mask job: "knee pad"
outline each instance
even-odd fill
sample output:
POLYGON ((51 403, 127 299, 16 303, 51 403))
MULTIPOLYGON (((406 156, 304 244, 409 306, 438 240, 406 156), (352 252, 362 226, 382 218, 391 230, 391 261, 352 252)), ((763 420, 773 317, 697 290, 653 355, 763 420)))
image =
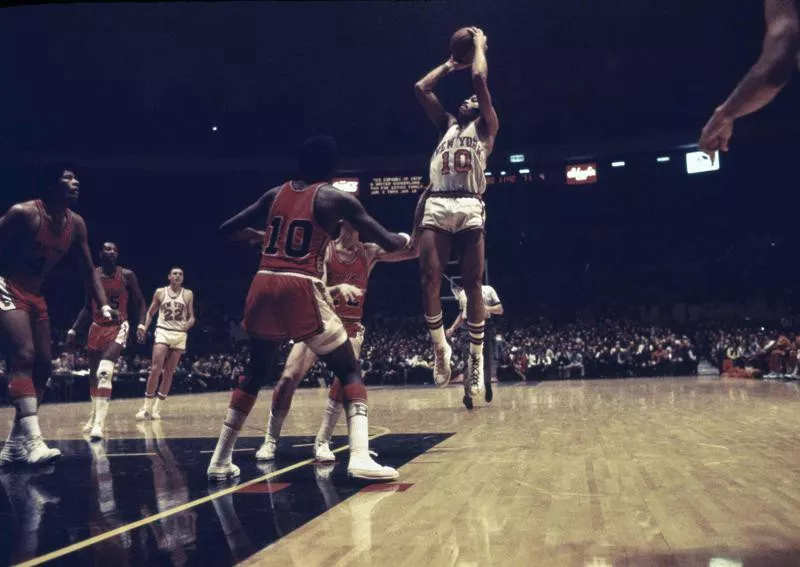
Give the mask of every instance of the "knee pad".
POLYGON ((366 387, 364 385, 361 381, 343 385, 343 397, 346 404, 361 403, 366 407, 367 395, 366 387))
POLYGON ((37 397, 37 393, 32 379, 25 377, 23 378, 12 378, 8 383, 8 391, 12 401, 20 398, 31 397, 37 397))
POLYGON ((97 372, 98 385, 98 389, 111 389, 112 385, 112 379, 115 366, 113 362, 109 360, 102 360, 99 364, 97 372))

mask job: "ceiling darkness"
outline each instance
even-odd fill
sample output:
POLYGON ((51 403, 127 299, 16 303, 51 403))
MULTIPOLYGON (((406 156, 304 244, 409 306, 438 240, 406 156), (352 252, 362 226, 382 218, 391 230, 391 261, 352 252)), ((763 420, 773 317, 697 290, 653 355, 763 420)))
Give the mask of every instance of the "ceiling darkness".
MULTIPOLYGON (((420 76, 446 58, 449 34, 462 25, 480 25, 489 37, 490 84, 501 120, 499 150, 679 133, 694 137, 709 114, 757 57, 764 26, 761 0, 675 0, 656 2, 637 0, 552 0, 491 2, 390 2, 86 4, 19 6, 0 10, 0 151, 127 153, 185 156, 248 156, 292 154, 297 143, 312 132, 334 133, 346 155, 389 155, 428 152, 436 135, 414 99, 412 85, 420 76)), ((797 124, 796 114, 788 110, 800 92, 794 83, 776 104, 750 121, 797 124)), ((470 93, 469 73, 444 79, 438 92, 449 107, 470 93)))

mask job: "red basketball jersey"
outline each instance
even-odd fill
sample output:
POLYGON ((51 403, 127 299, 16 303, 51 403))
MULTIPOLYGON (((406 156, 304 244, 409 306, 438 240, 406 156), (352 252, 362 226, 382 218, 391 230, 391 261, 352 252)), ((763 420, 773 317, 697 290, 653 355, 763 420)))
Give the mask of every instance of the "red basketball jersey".
POLYGON ((56 231, 46 212, 41 200, 34 201, 40 220, 38 230, 27 243, 20 243, 9 266, 8 277, 22 288, 28 291, 38 292, 47 275, 69 249, 72 243, 73 225, 72 212, 67 208, 65 212, 66 219, 62 230, 56 231))
POLYGON ((330 287, 344 283, 352 285, 360 289, 364 293, 361 297, 351 301, 345 301, 338 297, 334 303, 335 311, 344 322, 360 322, 363 317, 363 307, 366 296, 367 284, 369 276, 369 265, 366 251, 363 243, 358 243, 356 253, 350 261, 344 261, 336 251, 335 242, 329 244, 330 254, 327 266, 328 270, 328 286, 330 287))
MULTIPOLYGON (((102 284, 110 307, 119 312, 119 321, 125 321, 128 317, 128 306, 129 294, 122 273, 122 268, 118 267, 112 276, 107 276, 100 267, 95 268, 100 275, 102 284)), ((117 324, 104 319, 101 311, 95 300, 92 300, 92 316, 95 323, 102 325, 117 324)))
POLYGON ((314 204, 316 195, 322 183, 310 185, 300 189, 295 188, 290 180, 281 187, 271 207, 268 216, 260 269, 276 272, 292 272, 320 278, 324 276, 324 251, 331 238, 314 219, 314 204))

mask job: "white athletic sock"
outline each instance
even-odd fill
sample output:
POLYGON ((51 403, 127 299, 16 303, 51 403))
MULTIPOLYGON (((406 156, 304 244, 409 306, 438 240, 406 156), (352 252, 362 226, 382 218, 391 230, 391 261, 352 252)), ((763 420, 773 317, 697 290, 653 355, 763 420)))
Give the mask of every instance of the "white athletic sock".
POLYGON ((343 410, 343 403, 328 398, 322 421, 316 437, 316 443, 330 443, 335 426, 343 410))
POLYGON ((441 347, 446 343, 446 338, 443 325, 443 317, 441 311, 438 315, 430 316, 425 315, 425 317, 434 346, 441 347))
POLYGON ((368 410, 366 402, 351 402, 347 408, 347 415, 349 435, 350 454, 351 458, 369 458, 368 425, 368 410))
POLYGON ((27 396, 25 397, 19 398, 13 401, 13 405, 17 408, 17 415, 32 416, 36 416, 38 409, 38 402, 36 396, 27 396))
POLYGON ((483 352, 483 346, 485 331, 485 322, 477 323, 468 322, 467 324, 469 333, 470 347, 470 353, 482 356, 483 352))
POLYGON ((19 441, 19 438, 23 437, 24 432, 22 430, 18 421, 14 420, 6 442, 7 443, 19 441))
POLYGON ((30 415, 19 420, 19 426, 25 437, 25 438, 29 440, 37 437, 41 437, 41 432, 38 419, 38 415, 30 415))
POLYGON ((288 414, 288 410, 277 409, 279 410, 272 409, 270 413, 265 440, 271 440, 275 442, 280 438, 282 427, 285 419, 288 414))
POLYGON ((228 408, 225 421, 222 428, 211 462, 214 465, 221 465, 230 463, 233 449, 238 438, 239 432, 248 416, 235 408, 228 408))
POLYGON ((104 427, 109 407, 109 397, 103 397, 97 396, 95 404, 95 418, 94 422, 95 426, 104 427))

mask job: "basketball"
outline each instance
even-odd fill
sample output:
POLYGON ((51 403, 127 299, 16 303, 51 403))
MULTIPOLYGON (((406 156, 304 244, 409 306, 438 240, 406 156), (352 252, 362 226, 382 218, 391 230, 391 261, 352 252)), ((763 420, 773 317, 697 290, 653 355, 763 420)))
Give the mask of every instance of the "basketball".
POLYGON ((450 52, 454 60, 460 63, 471 63, 474 52, 474 44, 473 37, 468 27, 463 27, 454 32, 450 40, 450 52))

